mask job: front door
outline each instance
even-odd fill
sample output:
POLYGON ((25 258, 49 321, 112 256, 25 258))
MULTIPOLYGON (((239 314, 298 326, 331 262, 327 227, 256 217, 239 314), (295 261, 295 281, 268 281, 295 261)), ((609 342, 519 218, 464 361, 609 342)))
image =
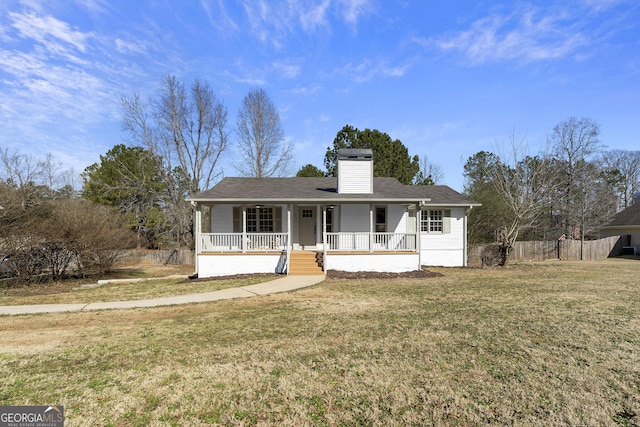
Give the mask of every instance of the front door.
POLYGON ((316 228, 315 207, 301 207, 299 213, 299 244, 302 246, 316 246, 316 228))

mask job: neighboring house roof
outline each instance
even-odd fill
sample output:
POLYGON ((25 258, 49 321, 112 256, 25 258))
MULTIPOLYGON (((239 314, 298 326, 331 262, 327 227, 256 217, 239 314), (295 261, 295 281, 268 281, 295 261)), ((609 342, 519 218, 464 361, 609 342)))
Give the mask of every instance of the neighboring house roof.
POLYGON ((637 202, 622 211, 612 216, 609 220, 603 227, 617 227, 636 226, 640 226, 640 202, 637 202))
POLYGON ((339 194, 336 189, 337 178, 312 178, 300 177, 278 178, 225 178, 212 188, 189 198, 188 200, 202 202, 228 203, 257 202, 265 203, 270 202, 312 202, 333 203, 358 202, 386 202, 415 203, 423 201, 430 206, 481 206, 475 202, 447 186, 439 185, 404 185, 394 178, 387 178, 375 177, 373 183, 373 194, 339 194))

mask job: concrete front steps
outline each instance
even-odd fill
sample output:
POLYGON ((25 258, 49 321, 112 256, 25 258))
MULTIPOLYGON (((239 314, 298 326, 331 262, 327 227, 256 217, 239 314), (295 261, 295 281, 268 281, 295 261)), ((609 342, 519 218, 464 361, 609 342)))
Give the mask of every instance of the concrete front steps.
POLYGON ((314 251, 307 251, 298 250, 290 252, 289 275, 323 275, 324 273, 317 259, 317 253, 314 251))

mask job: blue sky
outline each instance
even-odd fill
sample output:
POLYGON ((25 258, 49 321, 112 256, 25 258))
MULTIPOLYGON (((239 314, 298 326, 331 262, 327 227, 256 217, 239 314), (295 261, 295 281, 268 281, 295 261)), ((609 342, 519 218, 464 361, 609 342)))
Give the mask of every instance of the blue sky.
MULTIPOLYGON (((127 141, 121 129, 120 97, 139 94, 145 97, 155 92, 163 75, 174 74, 187 85, 196 77, 206 80, 229 110, 229 123, 233 128, 242 98, 252 89, 263 87, 279 111, 286 138, 295 146, 296 169, 309 162, 321 168, 325 151, 343 125, 377 129, 404 143, 412 155, 426 156, 443 169, 443 183, 459 191, 463 190, 463 166, 467 158, 481 150, 491 150, 508 143, 510 134, 526 137, 533 151, 545 142, 554 125, 572 116, 589 117, 600 123, 602 142, 610 149, 640 150, 640 4, 634 0, 493 1, 325 0, 203 0, 195 1, 99 0, 0 0, 0 146, 39 156, 49 153, 66 168, 80 172, 115 145, 127 141)), ((235 176, 231 151, 223 162, 225 176, 235 176)))

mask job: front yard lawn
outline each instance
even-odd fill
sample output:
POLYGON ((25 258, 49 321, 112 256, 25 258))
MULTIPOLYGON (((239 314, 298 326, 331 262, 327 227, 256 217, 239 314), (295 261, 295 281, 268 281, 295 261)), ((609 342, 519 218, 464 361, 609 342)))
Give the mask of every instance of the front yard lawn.
POLYGON ((504 269, 433 269, 443 276, 423 279, 328 279, 318 285, 289 293, 243 299, 158 308, 1 317, 0 364, 0 405, 65 405, 66 426, 103 425, 319 425, 421 425, 473 426, 478 425, 610 425, 631 426, 640 424, 640 263, 634 260, 614 259, 598 262, 550 262, 513 265, 504 269))

